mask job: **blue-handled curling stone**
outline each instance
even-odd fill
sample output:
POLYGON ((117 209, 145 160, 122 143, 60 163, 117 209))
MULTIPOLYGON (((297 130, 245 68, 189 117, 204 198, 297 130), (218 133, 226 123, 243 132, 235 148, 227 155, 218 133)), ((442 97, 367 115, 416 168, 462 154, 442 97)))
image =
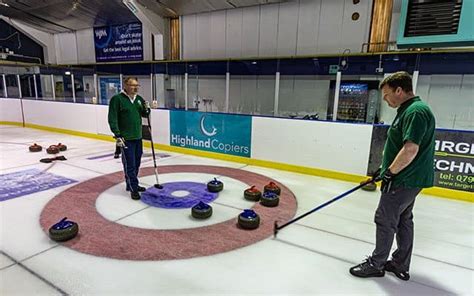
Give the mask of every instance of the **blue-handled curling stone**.
POLYGON ((50 227, 49 231, 49 235, 52 240, 62 242, 62 241, 66 241, 73 238, 78 234, 79 228, 77 223, 72 221, 67 220, 67 217, 65 217, 57 223, 50 227))
POLYGON ((258 214, 254 211, 250 209, 245 209, 238 217, 238 224, 241 228, 246 229, 255 229, 259 227, 260 222, 260 218, 258 214))
POLYGON ((208 218, 212 215, 213 211, 211 206, 201 201, 199 203, 192 207, 192 217, 196 218, 197 219, 204 219, 208 218))

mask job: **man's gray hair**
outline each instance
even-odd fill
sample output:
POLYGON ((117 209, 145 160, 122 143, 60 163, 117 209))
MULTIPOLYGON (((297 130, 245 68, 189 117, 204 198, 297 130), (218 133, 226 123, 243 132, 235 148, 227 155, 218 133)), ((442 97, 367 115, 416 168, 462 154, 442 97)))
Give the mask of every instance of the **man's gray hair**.
POLYGON ((128 84, 130 80, 134 80, 137 81, 139 80, 135 77, 128 76, 126 77, 125 77, 123 81, 125 83, 123 84, 128 84))

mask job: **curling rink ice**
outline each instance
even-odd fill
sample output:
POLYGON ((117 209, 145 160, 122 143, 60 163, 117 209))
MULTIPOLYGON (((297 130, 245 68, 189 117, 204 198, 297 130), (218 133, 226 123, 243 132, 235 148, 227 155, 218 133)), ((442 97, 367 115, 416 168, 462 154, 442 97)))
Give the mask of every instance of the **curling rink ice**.
MULTIPOLYGON (((275 222, 262 220, 261 227, 255 230, 238 229, 234 222, 242 210, 253 207, 254 203, 243 199, 243 190, 250 186, 237 178, 200 171, 199 167, 217 167, 238 173, 243 177, 253 173, 275 180, 287 188, 296 198, 296 217, 358 185, 353 183, 242 164, 156 150, 158 169, 168 166, 175 171, 160 174, 160 183, 181 182, 207 183, 215 177, 224 182, 224 189, 212 203, 213 216, 206 220, 197 220, 190 217, 191 208, 158 208, 131 199, 122 181, 103 189, 103 180, 109 180, 123 170, 120 160, 113 158, 114 143, 19 127, 2 125, 0 129, 0 174, 3 182, 0 186, 0 295, 337 295, 472 295, 474 279, 474 209, 471 203, 421 195, 417 199, 414 211, 415 242, 409 281, 403 282, 390 273, 381 278, 360 279, 349 275, 349 268, 365 259, 373 251, 375 238, 374 213, 380 193, 359 190, 279 231, 276 239, 271 235, 257 236, 275 222), (81 188, 83 194, 77 194, 62 205, 72 209, 84 208, 87 194, 97 194, 91 205, 78 219, 88 219, 89 215, 100 221, 100 236, 93 237, 94 228, 79 225, 79 236, 65 244, 51 241, 42 224, 49 219, 47 209, 73 188, 81 188), (40 164, 39 159, 52 156, 44 152, 30 153, 27 147, 37 142, 45 148, 60 142, 68 146, 68 150, 62 153, 68 160, 40 164), (169 239, 153 240, 159 232, 169 239), (193 171, 180 171, 183 166, 193 167, 193 171), (150 260, 129 258, 148 258, 146 254, 157 255, 150 260), (227 225, 233 234, 229 236, 222 225, 227 225), (196 244, 203 237, 213 238, 206 243, 204 239, 196 244)), ((152 172, 153 162, 150 149, 145 149, 141 168, 152 172)), ((156 183, 153 173, 140 178, 141 185, 149 188, 156 183)), ((186 197, 186 189, 173 193, 177 200, 186 197)))

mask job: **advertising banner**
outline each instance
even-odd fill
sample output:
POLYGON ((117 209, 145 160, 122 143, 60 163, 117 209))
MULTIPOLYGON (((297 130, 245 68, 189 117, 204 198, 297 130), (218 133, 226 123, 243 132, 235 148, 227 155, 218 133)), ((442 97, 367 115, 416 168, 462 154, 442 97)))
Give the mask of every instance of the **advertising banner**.
POLYGON ((215 113, 191 112, 171 110, 170 113, 170 125, 171 129, 170 136, 170 142, 172 146, 176 146, 214 152, 246 157, 251 157, 251 138, 252 120, 251 116, 219 114, 215 113))
POLYGON ((436 133, 435 158, 435 178, 436 186, 470 192, 474 192, 474 132, 467 132, 443 130, 437 130, 436 133))
MULTIPOLYGON (((435 132, 435 159, 434 163, 435 173, 435 186, 444 188, 464 191, 469 192, 474 192, 474 132, 467 131, 447 130, 437 129, 435 132)), ((388 126, 374 126, 372 137, 371 149, 367 174, 370 175, 374 173, 381 164, 383 147, 387 136, 388 126)))
POLYGON ((141 23, 131 23, 129 24, 100 27, 94 28, 94 39, 96 58, 96 62, 132 61, 143 60, 143 36, 141 23))

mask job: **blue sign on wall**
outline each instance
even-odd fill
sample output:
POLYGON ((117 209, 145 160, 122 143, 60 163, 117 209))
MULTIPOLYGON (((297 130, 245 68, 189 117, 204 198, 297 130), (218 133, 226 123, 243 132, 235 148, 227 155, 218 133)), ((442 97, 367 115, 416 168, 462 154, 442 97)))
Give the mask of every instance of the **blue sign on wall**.
POLYGON ((221 153, 246 157, 251 157, 251 138, 252 120, 250 116, 195 112, 175 111, 170 111, 170 125, 171 129, 170 138, 170 142, 172 146, 176 146, 221 153))
POLYGON ((77 182, 77 181, 42 171, 38 169, 30 169, 22 171, 0 175, 0 202, 14 198, 62 186, 77 182))
POLYGON ((99 27, 94 28, 94 38, 96 58, 96 62, 128 61, 132 61, 143 60, 143 35, 141 22, 128 24, 111 26, 99 27))

